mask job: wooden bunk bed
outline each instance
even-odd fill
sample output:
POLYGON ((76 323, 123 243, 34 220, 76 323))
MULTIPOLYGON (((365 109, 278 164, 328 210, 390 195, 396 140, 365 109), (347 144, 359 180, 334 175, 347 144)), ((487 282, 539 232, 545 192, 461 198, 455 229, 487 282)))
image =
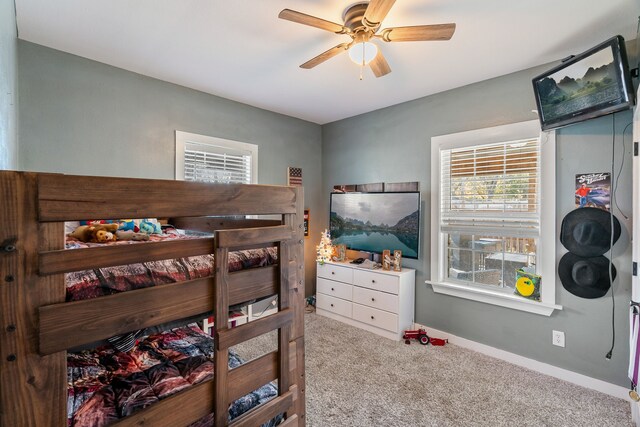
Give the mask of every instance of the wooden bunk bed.
POLYGON ((96 177, 4 171, 0 175, 0 320, 0 426, 63 426, 67 424, 67 350, 117 335, 213 310, 215 314, 215 374, 213 379, 188 388, 118 421, 118 426, 185 426, 213 412, 216 426, 228 425, 228 408, 231 401, 271 381, 278 381, 278 396, 234 420, 232 426, 256 426, 279 414, 284 414, 284 426, 305 425, 304 382, 304 332, 303 194, 301 188, 256 185, 212 184, 175 181, 96 177), (216 273, 210 277, 142 289, 81 301, 65 302, 65 272, 199 255, 214 254, 216 273), (174 218, 179 224, 214 232, 214 238, 206 238, 81 249, 65 250, 64 222, 93 218, 110 219, 147 217, 174 218), (278 349, 230 371, 227 366, 230 346, 278 329, 278 349), (278 265, 229 273, 227 267, 229 250, 269 246, 277 246, 278 265), (278 313, 235 328, 228 328, 229 306, 278 294, 278 313), (280 215, 281 220, 238 219, 226 220, 213 216, 280 215))

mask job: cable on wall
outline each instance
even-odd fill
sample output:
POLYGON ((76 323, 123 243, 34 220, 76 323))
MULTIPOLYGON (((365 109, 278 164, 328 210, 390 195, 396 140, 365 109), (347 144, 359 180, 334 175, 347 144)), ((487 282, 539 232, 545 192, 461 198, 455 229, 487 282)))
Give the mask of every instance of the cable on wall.
POLYGON ((625 220, 629 220, 629 218, 620 208, 617 203, 617 186, 619 178, 624 166, 626 145, 625 144, 625 134, 627 130, 634 122, 631 122, 627 124, 622 133, 622 159, 620 167, 617 174, 616 174, 614 182, 612 183, 613 187, 613 191, 615 203, 616 207, 620 213, 625 219, 625 220))
MULTIPOLYGON (((615 205, 618 210, 623 217, 628 220, 629 219, 620 208, 617 203, 617 197, 616 197, 619 178, 624 166, 625 134, 627 130, 632 124, 632 123, 627 124, 623 130, 622 134, 623 140, 623 147, 621 164, 617 173, 614 177, 615 159, 615 112, 612 116, 612 157, 611 161, 612 181, 610 216, 611 229, 613 230, 614 224, 613 206, 615 205)), ((612 329, 612 342, 610 350, 605 356, 607 360, 611 359, 615 343, 615 289, 612 270, 613 258, 612 248, 614 243, 614 236, 612 232, 610 239, 609 252, 609 278, 611 285, 611 291, 612 311, 611 315, 612 329)))
MULTIPOLYGON (((611 314, 612 330, 612 341, 610 350, 605 356, 607 360, 611 359, 615 343, 615 300, 614 293, 615 289, 612 272, 613 255, 612 251, 614 236, 613 238, 614 233, 612 232, 610 237, 609 254, 609 269, 608 267, 609 278, 611 285, 611 292, 612 310, 611 314)), ((612 151, 611 164, 612 180, 615 166, 615 112, 612 116, 612 151)), ((611 198, 612 198, 609 211, 611 230, 614 230, 613 208, 615 200, 615 189, 617 186, 617 179, 612 183, 613 189, 611 192, 611 198)))

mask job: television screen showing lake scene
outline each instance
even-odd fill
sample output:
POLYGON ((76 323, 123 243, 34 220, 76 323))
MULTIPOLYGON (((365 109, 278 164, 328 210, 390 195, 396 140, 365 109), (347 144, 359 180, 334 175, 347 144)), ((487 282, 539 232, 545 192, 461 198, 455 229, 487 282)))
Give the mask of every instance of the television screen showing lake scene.
POLYGON ((402 251, 402 257, 418 258, 420 215, 420 192, 408 192, 406 193, 331 193, 330 222, 330 233, 333 244, 344 244, 350 249, 377 253, 381 253, 385 249, 402 251))

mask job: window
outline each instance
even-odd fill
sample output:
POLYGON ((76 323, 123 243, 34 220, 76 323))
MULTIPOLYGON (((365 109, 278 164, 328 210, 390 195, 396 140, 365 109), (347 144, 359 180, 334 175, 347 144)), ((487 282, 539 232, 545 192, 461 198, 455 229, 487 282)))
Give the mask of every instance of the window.
POLYGON ((248 184, 257 182, 258 145, 251 144, 183 132, 176 130, 176 179, 181 180, 226 183, 243 183, 248 184))
POLYGON ((432 241, 431 283, 436 292, 546 315, 561 307, 555 305, 555 134, 551 132, 540 134, 538 121, 533 121, 436 137, 431 139, 432 165, 432 241), (540 293, 541 301, 533 301, 515 294, 516 270, 521 268, 542 276, 540 293))

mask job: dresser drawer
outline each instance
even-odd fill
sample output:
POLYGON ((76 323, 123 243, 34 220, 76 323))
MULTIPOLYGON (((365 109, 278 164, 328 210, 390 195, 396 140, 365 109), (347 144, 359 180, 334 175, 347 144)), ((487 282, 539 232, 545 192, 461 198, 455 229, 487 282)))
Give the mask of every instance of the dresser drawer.
POLYGON ((338 266, 331 264, 317 264, 317 276, 323 278, 329 279, 351 284, 353 281, 353 269, 349 267, 342 266, 338 266))
POLYGON ((395 314, 369 307, 353 303, 353 319, 391 332, 398 332, 398 316, 395 314))
POLYGON ((352 317, 352 302, 344 300, 320 293, 317 293, 317 299, 316 304, 318 309, 322 309, 342 316, 350 318, 352 317))
POLYGON ((361 270, 355 270, 353 284, 362 287, 364 287, 397 295, 399 292, 399 277, 397 276, 361 270))
POLYGON ((322 278, 317 278, 317 292, 343 299, 352 300, 352 292, 353 286, 345 283, 329 280, 322 278))
POLYGON ((387 293, 373 290, 356 286, 353 286, 353 302, 367 306, 383 310, 397 314, 398 312, 398 308, 399 300, 397 295, 387 293))

